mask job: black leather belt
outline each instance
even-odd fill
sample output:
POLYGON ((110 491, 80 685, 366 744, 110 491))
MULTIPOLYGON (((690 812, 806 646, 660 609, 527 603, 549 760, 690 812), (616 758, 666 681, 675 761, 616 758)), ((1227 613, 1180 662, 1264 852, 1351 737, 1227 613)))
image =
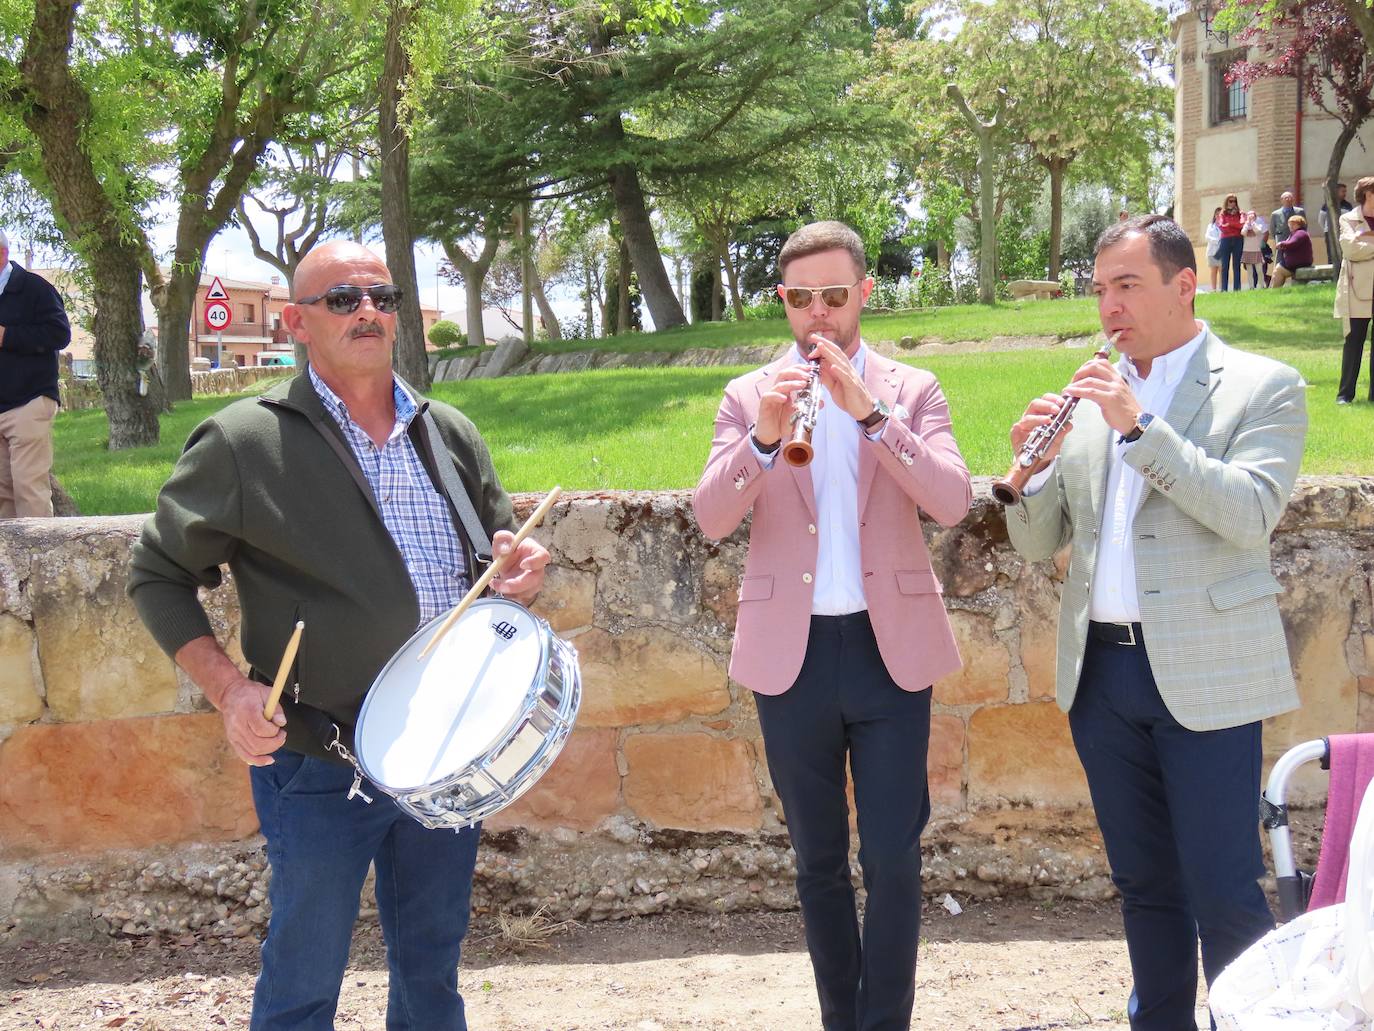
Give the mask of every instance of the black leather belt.
POLYGON ((1135 646, 1144 644, 1142 624, 1138 622, 1132 623, 1122 623, 1089 621, 1088 636, 1097 641, 1123 646, 1135 646))

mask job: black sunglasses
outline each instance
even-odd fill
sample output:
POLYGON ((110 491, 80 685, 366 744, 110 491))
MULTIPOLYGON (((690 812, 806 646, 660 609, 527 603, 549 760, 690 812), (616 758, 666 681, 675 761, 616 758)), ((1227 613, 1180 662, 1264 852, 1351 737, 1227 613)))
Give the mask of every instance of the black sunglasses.
POLYGON ((330 288, 322 294, 296 300, 296 304, 311 305, 323 300, 329 312, 338 315, 352 314, 358 310, 365 295, 370 298, 377 311, 386 314, 393 314, 398 310, 403 291, 395 284, 377 284, 365 288, 354 285, 339 285, 330 288))
POLYGON ((795 309, 805 309, 810 307, 815 293, 819 293, 822 301, 828 308, 842 308, 848 303, 851 291, 858 283, 847 285, 838 285, 815 288, 793 287, 783 287, 784 299, 789 306, 795 309))

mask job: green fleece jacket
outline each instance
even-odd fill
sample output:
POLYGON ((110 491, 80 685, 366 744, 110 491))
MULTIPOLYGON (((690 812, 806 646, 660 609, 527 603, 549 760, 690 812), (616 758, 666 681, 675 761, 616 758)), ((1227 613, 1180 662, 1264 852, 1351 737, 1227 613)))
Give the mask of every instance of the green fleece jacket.
MULTIPOLYGON (((419 626, 419 604, 401 554, 384 525, 377 503, 336 422, 324 407, 305 373, 257 398, 237 401, 195 428, 132 552, 128 590, 142 619, 162 649, 171 656, 192 639, 213 633, 197 589, 218 587, 227 563, 240 599, 242 653, 260 677, 273 677, 297 619, 305 622, 294 673, 284 697, 289 748, 308 754, 325 754, 294 708, 296 699, 351 727, 377 673, 419 626)), ((470 420, 446 404, 426 402, 486 533, 515 528, 511 503, 495 472, 486 445, 470 420)), ((409 432, 438 492, 445 495, 422 418, 414 418, 409 432)), ((455 514, 470 570, 474 556, 455 514)))

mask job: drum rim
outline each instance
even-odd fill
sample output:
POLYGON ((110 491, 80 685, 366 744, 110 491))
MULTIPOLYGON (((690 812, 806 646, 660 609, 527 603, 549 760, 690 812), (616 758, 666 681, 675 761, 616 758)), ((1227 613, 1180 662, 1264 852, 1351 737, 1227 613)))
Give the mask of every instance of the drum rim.
MULTIPOLYGON (((392 656, 375 677, 366 694, 355 725, 354 750, 359 770, 378 788, 395 797, 422 792, 432 793, 448 787, 468 770, 489 756, 494 744, 490 744, 462 767, 433 782, 406 787, 391 786, 377 779, 369 770, 361 749, 361 730, 376 687, 416 640, 432 627, 447 617, 454 606, 419 627, 392 656)), ((486 597, 474 601, 469 607, 468 612, 480 607, 499 606, 515 607, 528 614, 536 623, 548 628, 549 634, 540 634, 540 658, 536 669, 542 671, 547 670, 550 654, 549 635, 554 634, 548 623, 528 608, 509 599, 498 597, 486 597)), ((496 742, 506 742, 515 728, 525 720, 537 701, 532 684, 526 690, 524 701, 495 737, 496 742)))

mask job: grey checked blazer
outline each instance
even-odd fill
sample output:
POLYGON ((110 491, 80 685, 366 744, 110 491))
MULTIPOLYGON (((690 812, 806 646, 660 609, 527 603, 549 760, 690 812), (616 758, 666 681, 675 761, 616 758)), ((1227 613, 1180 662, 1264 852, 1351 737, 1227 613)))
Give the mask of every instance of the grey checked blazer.
POLYGON ((1276 598, 1283 589, 1271 572, 1269 543, 1297 477, 1306 432, 1305 385, 1294 368, 1229 347, 1209 331, 1185 370, 1165 418, 1156 418, 1133 445, 1119 445, 1095 403, 1080 404, 1051 479, 1038 493, 1007 509, 1008 532, 1014 548, 1031 561, 1049 558, 1067 543, 1072 551, 1063 589, 1058 634, 1056 700, 1066 712, 1073 703, 1082 667, 1089 613, 1089 601, 1109 467, 1109 448, 1127 446, 1124 461, 1146 480, 1132 529, 1139 606, 1147 652, 1160 694, 1172 715, 1186 728, 1201 731, 1241 725, 1295 708, 1299 705, 1276 598))

